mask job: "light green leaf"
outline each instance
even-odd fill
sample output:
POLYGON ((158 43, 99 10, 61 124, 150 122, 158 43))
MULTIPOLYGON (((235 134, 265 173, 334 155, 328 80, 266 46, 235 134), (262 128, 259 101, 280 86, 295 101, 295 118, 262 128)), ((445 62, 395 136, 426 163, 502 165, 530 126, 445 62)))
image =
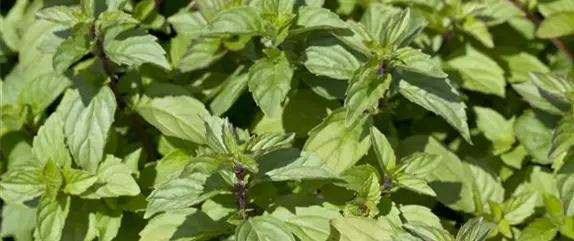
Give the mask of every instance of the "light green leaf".
POLYGON ((533 193, 524 193, 513 197, 503 203, 502 210, 504 214, 504 219, 507 220, 510 225, 516 225, 521 223, 527 218, 534 213, 537 200, 537 196, 533 193))
POLYGON ((260 176, 263 180, 267 179, 274 181, 300 180, 311 179, 315 180, 320 179, 334 179, 338 178, 337 174, 333 173, 326 164, 318 157, 312 153, 300 152, 296 149, 282 149, 270 153, 262 157, 258 160, 260 176))
POLYGON ((258 216, 249 219, 240 224, 237 228, 235 234, 235 241, 267 241, 276 240, 295 241, 295 239, 289 231, 284 223, 277 219, 271 216, 258 216))
POLYGON ((488 48, 493 48, 494 46, 492 35, 488 32, 488 28, 485 22, 479 20, 475 18, 466 18, 464 22, 462 24, 462 30, 476 39, 486 46, 488 48))
POLYGON ((408 189, 415 192, 427 195, 434 197, 438 195, 433 191, 433 190, 427 183, 426 181, 413 175, 406 173, 398 173, 394 178, 398 186, 408 189))
POLYGON ((373 38, 364 25, 356 22, 352 20, 348 20, 345 22, 347 30, 351 31, 350 33, 347 31, 338 31, 334 32, 334 37, 345 43, 348 46, 363 53, 363 54, 368 55, 373 51, 367 44, 373 42, 373 38))
POLYGON ((275 13, 276 14, 287 13, 291 13, 295 4, 295 0, 265 0, 261 2, 262 6, 262 9, 267 12, 275 13))
POLYGON ((206 29, 206 33, 215 35, 228 34, 259 34, 264 31, 263 20, 260 15, 260 10, 254 7, 248 6, 240 6, 225 10, 217 14, 217 16, 212 20, 210 22, 206 29))
POLYGON ((446 61, 447 66, 459 72, 461 76, 462 86, 470 90, 488 94, 493 94, 501 97, 505 97, 505 89, 506 83, 504 75, 504 70, 492 59, 469 45, 467 45, 463 53, 446 61))
POLYGON ((367 28, 369 32, 377 41, 381 47, 385 48, 396 49, 408 46, 413 39, 420 33, 427 24, 426 20, 421 16, 412 12, 409 7, 403 10, 397 8, 379 4, 370 4, 366 11, 366 12, 361 21, 367 28))
POLYGON ((561 202, 557 197, 552 194, 548 193, 544 193, 543 198, 546 210, 546 214, 545 217, 549 219, 556 226, 560 226, 564 223, 565 219, 564 212, 564 208, 561 202))
POLYGON ((355 72, 352 78, 349 82, 349 86, 346 92, 346 96, 344 106, 346 110, 346 115, 345 124, 348 126, 359 120, 365 111, 372 111, 378 107, 380 98, 383 98, 386 92, 389 88, 391 84, 391 75, 386 74, 381 76, 380 71, 380 67, 377 59, 373 59, 367 64, 362 67, 355 72))
POLYGON ((72 32, 72 36, 71 36, 60 43, 55 52, 52 59, 53 65, 54 70, 58 73, 64 73, 71 66, 76 62, 83 58, 86 54, 90 53, 90 40, 88 36, 91 27, 87 24, 83 24, 78 30, 72 32))
POLYGON ((532 80, 527 82, 516 84, 511 85, 523 98, 527 102, 533 107, 547 112, 552 114, 561 115, 568 112, 571 106, 561 98, 550 94, 546 91, 536 86, 532 80))
POLYGON ((529 72, 535 72, 546 73, 551 70, 540 60, 536 57, 526 52, 521 51, 517 49, 509 49, 508 53, 503 52, 498 56, 504 64, 502 66, 506 65, 510 73, 510 78, 507 80, 512 83, 517 83, 527 81, 529 78, 529 72))
POLYGON ((473 218, 466 222, 461 228, 458 233, 456 237, 456 241, 485 241, 496 226, 494 223, 488 222, 483 219, 483 217, 476 217, 478 218, 473 218))
POLYGON ((38 132, 33 141, 33 152, 38 161, 43 165, 51 159, 55 161, 61 166, 68 167, 72 164, 72 160, 65 143, 64 128, 64 123, 59 113, 55 112, 46 120, 43 126, 39 128, 38 132))
POLYGON ((525 149, 523 145, 518 145, 513 149, 504 154, 500 155, 500 157, 505 164, 510 166, 516 169, 521 169, 524 160, 528 154, 527 150, 525 149))
POLYGON ((302 241, 314 241, 327 240, 330 233, 330 220, 342 216, 337 210, 316 206, 311 206, 307 207, 295 207, 294 212, 282 207, 278 207, 271 215, 284 222, 289 231, 302 241))
POLYGON ((551 148, 549 154, 549 158, 553 160, 557 158, 560 155, 568 151, 574 144, 574 113, 569 113, 561 119, 556 128, 553 132, 552 139, 552 143, 551 148))
MULTIPOLYGON (((64 76, 53 72, 40 75, 25 82, 26 88, 23 88, 18 97, 18 102, 24 104, 30 105, 33 114, 35 115, 42 112, 54 101, 62 94, 67 87, 71 85, 71 81, 64 76)), ((2 103, 7 103, 5 98, 2 103)))
POLYGON ((574 34, 574 12, 560 12, 551 15, 544 19, 540 25, 536 33, 538 37, 543 38, 552 38, 570 35, 574 34))
POLYGON ((504 196, 504 189, 501 182, 502 182, 500 177, 495 175, 493 171, 488 167, 490 166, 484 164, 484 161, 469 157, 465 157, 465 162, 463 162, 463 166, 466 170, 466 175, 468 175, 473 185, 473 193, 476 210, 479 214, 482 210, 488 210, 488 203, 491 201, 502 203, 504 196))
POLYGON ((430 208, 424 206, 416 205, 404 205, 399 208, 402 216, 405 219, 406 223, 417 223, 424 224, 427 226, 442 229, 440 218, 433 213, 430 208))
POLYGON ((182 11, 170 16, 167 20, 174 28, 177 32, 179 34, 185 35, 192 38, 197 37, 201 35, 204 28, 208 24, 200 11, 189 12, 183 11, 182 11))
POLYGON ((248 142, 245 150, 259 154, 265 154, 269 152, 283 148, 290 147, 294 139, 294 135, 291 133, 286 134, 278 133, 263 133, 252 137, 248 142))
POLYGON ((329 29, 346 28, 345 23, 340 19, 338 15, 325 8, 312 6, 300 6, 296 25, 303 27, 307 30, 329 29))
POLYGON ((345 80, 351 78, 356 70, 360 67, 361 64, 358 59, 341 45, 335 44, 336 45, 324 46, 312 46, 305 49, 305 54, 306 58, 304 62, 305 67, 313 74, 318 75, 327 76, 336 79, 341 79, 345 80))
POLYGON ((399 81, 399 92, 407 99, 442 117, 452 126, 458 131, 467 142, 472 143, 468 127, 466 113, 465 111, 466 107, 465 103, 461 101, 458 93, 451 85, 447 79, 437 79, 412 73, 399 73, 403 79, 399 81))
POLYGON ((367 33, 370 34, 375 42, 379 44, 382 47, 387 47, 387 43, 381 43, 381 36, 384 29, 388 29, 388 27, 391 23, 391 19, 396 17, 400 13, 400 9, 386 5, 374 3, 375 4, 369 4, 364 13, 360 21, 365 28, 367 33))
POLYGON ((384 134, 383 134, 375 127, 371 127, 370 132, 371 143, 376 154, 378 163, 382 170, 391 170, 395 168, 396 162, 396 158, 395 153, 391 145, 387 139, 384 134))
POLYGON ((309 152, 313 152, 325 162, 326 162, 328 167, 336 173, 342 173, 353 165, 362 157, 366 154, 370 146, 370 140, 368 136, 368 129, 371 122, 365 117, 353 125, 348 127, 345 126, 345 109, 339 109, 332 112, 328 117, 324 119, 322 123, 310 131, 310 136, 304 146, 303 150, 309 152))
POLYGON ((397 60, 394 67, 399 68, 403 71, 414 72, 433 77, 440 78, 446 78, 448 75, 444 73, 440 66, 440 63, 436 61, 431 59, 429 55, 427 55, 420 50, 409 47, 398 49, 396 58, 397 60))
POLYGON ((193 44, 186 53, 182 55, 180 60, 177 63, 177 67, 180 71, 185 72, 190 72, 196 70, 202 69, 207 67, 224 56, 228 52, 220 47, 221 41, 217 39, 206 39, 204 40, 200 40, 197 44, 193 44))
POLYGON ((36 217, 37 217, 35 234, 36 240, 49 241, 59 241, 61 237, 63 228, 70 209, 70 197, 63 194, 58 194, 54 196, 44 194, 40 200, 37 208, 36 217))
POLYGON ((79 195, 87 190, 94 184, 95 184, 98 179, 98 177, 89 172, 81 170, 69 168, 63 168, 63 175, 65 183, 63 192, 73 195, 79 195))
POLYGON ((2 210, 2 216, 0 233, 0 237, 12 237, 16 240, 21 241, 33 241, 33 231, 35 227, 36 214, 35 209, 22 205, 16 204, 12 204, 8 203, 3 205, 2 210), (16 222, 12 221, 14 220, 19 220, 16 222))
POLYGON ((192 97, 180 95, 182 96, 169 96, 157 98, 149 98, 145 97, 136 105, 135 110, 148 122, 160 130, 164 135, 169 136, 176 137, 198 143, 204 143, 205 129, 202 116, 209 114, 202 103, 192 97))
POLYGON ((535 220, 528 224, 521 233, 517 240, 520 241, 548 241, 553 240, 554 236, 557 234, 558 230, 554 225, 548 218, 543 217, 535 220))
POLYGON ((569 153, 567 157, 566 162, 558 171, 556 175, 557 186, 560 198, 564 207, 566 217, 567 216, 574 216, 574 162, 572 162, 573 154, 569 153))
POLYGON ((227 118, 223 119, 215 116, 205 116, 204 119, 206 133, 205 137, 207 146, 211 148, 215 153, 224 154, 233 153, 234 149, 228 149, 223 137, 224 135, 225 126, 230 126, 229 120, 227 118))
POLYGON ((95 172, 99 163, 103 157, 104 148, 109 129, 114 121, 114 114, 116 110, 116 101, 112 90, 107 86, 100 87, 99 89, 89 86, 81 89, 67 90, 58 108, 64 122, 64 130, 67 145, 76 163, 87 171, 95 172))
POLYGON ((140 241, 167 241, 175 239, 208 240, 222 234, 228 227, 220 222, 217 221, 203 211, 192 208, 185 208, 164 213, 156 216, 149 220, 149 221, 143 230, 139 232, 140 241))
POLYGON ((37 167, 27 166, 20 166, 22 167, 11 168, 2 174, 0 185, 0 196, 4 201, 12 203, 19 203, 30 200, 42 194, 45 189, 44 178, 42 172, 42 170, 37 167))
POLYGON ((549 94, 554 95, 558 98, 565 100, 564 95, 574 90, 574 83, 570 80, 567 79, 567 76, 562 76, 555 74, 551 73, 529 72, 530 79, 536 86, 549 94))
POLYGON ((96 32, 101 34, 107 30, 111 27, 116 27, 121 26, 122 29, 128 29, 136 26, 141 23, 131 15, 122 11, 116 10, 111 11, 106 11, 101 13, 98 17, 95 23, 96 32))
POLYGON ((471 214, 475 209, 472 189, 473 185, 471 180, 472 176, 467 171, 460 159, 453 153, 447 149, 439 142, 433 138, 428 136, 414 136, 404 140, 401 144, 401 148, 403 155, 419 152, 424 152, 441 156, 440 168, 436 169, 425 179, 437 194, 437 200, 455 210, 463 211, 471 214))
POLYGON ((290 89, 294 71, 284 53, 281 54, 273 58, 266 58, 258 60, 249 68, 249 80, 248 85, 254 99, 257 104, 267 116, 273 117, 276 111, 280 106, 290 89))
POLYGON ((144 218, 149 218, 154 214, 160 212, 185 208, 197 204, 222 192, 219 190, 215 190, 205 189, 204 186, 208 178, 208 175, 197 172, 190 175, 169 180, 156 186, 154 190, 148 197, 148 205, 145 212, 144 218))
POLYGON ((156 175, 153 184, 154 186, 169 180, 176 178, 180 175, 184 168, 190 161, 190 157, 186 154, 178 150, 176 150, 166 155, 160 159, 154 167, 156 175))
POLYGON ((493 154, 498 155, 506 152, 511 149, 515 141, 513 130, 514 123, 514 119, 507 120, 500 114, 494 110, 484 107, 475 106, 474 108, 477 118, 476 120, 478 128, 483 132, 484 136, 493 143, 493 154))
POLYGON ((86 192, 82 194, 82 198, 92 199, 96 199, 109 197, 130 196, 135 196, 140 193, 140 189, 131 174, 130 168, 123 163, 122 160, 111 155, 107 155, 105 159, 99 167, 97 173, 98 182, 86 192))
POLYGON ((122 211, 118 210, 111 210, 106 207, 102 207, 103 210, 101 210, 95 214, 96 222, 96 229, 98 240, 103 241, 111 241, 115 239, 119 232, 122 221, 123 215, 122 211))
POLYGON ((235 72, 226 79, 223 88, 211 102, 209 105, 210 109, 214 115, 218 116, 222 115, 230 109, 233 104, 237 101, 246 88, 249 79, 249 75, 241 71, 244 67, 239 67, 235 72))
POLYGON ((80 9, 74 7, 60 6, 56 6, 47 8, 37 11, 36 15, 38 18, 43 19, 70 27, 76 24, 87 20, 85 15, 81 11, 80 9))
POLYGON ((152 35, 148 34, 141 30, 132 30, 121 32, 121 25, 111 30, 106 31, 103 42, 105 53, 110 60, 118 64, 124 64, 130 66, 139 66, 144 63, 149 63, 171 70, 171 67, 165 56, 165 51, 156 41, 157 38, 152 35))
POLYGON ((338 241, 354 241, 358 240, 367 241, 389 241, 392 235, 401 232, 400 228, 395 226, 385 219, 380 219, 376 220, 359 217, 340 217, 331 220, 331 225, 337 232, 334 238, 329 240, 338 241))
POLYGON ((545 113, 541 112, 536 112, 529 110, 517 119, 514 125, 514 132, 517 138, 520 142, 533 157, 535 162, 543 164, 549 164, 554 161, 548 158, 548 154, 551 148, 552 128, 557 122, 556 118, 545 113))
POLYGON ((404 225, 404 228, 414 233, 418 236, 424 240, 441 241, 454 241, 454 239, 448 231, 441 228, 437 227, 430 226, 424 223, 416 222, 414 223, 408 223, 404 225))
POLYGON ((401 159, 399 167, 393 172, 406 173, 412 175, 418 178, 425 178, 429 174, 433 172, 441 163, 440 156, 434 154, 426 153, 415 153, 401 159))

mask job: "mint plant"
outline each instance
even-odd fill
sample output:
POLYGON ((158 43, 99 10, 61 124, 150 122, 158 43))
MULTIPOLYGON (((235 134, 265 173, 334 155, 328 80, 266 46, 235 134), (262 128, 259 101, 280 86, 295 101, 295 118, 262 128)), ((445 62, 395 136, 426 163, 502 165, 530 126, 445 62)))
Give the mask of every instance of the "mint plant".
POLYGON ((574 240, 574 55, 574 3, 570 0, 331 0, 204 0, 182 1, 140 0, 13 0, 0 3, 0 101, 0 237, 4 240, 75 241, 112 240, 168 241, 173 240, 298 241, 461 241, 508 240, 527 241, 574 240))

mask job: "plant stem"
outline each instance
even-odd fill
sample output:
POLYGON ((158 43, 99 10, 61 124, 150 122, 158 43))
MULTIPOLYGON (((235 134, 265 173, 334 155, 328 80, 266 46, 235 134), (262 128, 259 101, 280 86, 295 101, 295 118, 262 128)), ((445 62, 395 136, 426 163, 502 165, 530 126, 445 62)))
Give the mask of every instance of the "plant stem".
POLYGON ((234 190, 235 188, 234 193, 236 197, 236 202, 238 210, 241 220, 246 220, 248 216, 246 210, 246 186, 244 182, 245 173, 245 169, 239 166, 235 168, 235 175, 237 179, 237 183, 235 185, 234 190))
MULTIPOLYGON (((526 14, 527 18, 537 26, 540 25, 540 21, 536 15, 530 12, 523 6, 518 2, 515 0, 507 0, 510 2, 514 5, 521 11, 526 14)), ((558 38, 551 38, 550 40, 553 44, 556 47, 564 53, 570 60, 570 61, 574 61, 574 55, 564 43, 558 38)))
MULTIPOLYGON (((115 74, 113 73, 111 63, 105 52, 104 45, 104 39, 100 36, 96 36, 95 31, 95 24, 93 24, 90 30, 90 34, 92 38, 96 40, 96 51, 97 57, 101 60, 103 68, 105 72, 111 79, 110 83, 110 87, 113 92, 119 109, 124 110, 127 105, 120 93, 117 86, 117 83, 119 80, 115 74)), ((147 136, 144 131, 141 124, 137 118, 132 116, 130 119, 130 121, 135 130, 136 134, 142 142, 143 149, 149 161, 155 161, 155 157, 151 143, 147 138, 147 136)))

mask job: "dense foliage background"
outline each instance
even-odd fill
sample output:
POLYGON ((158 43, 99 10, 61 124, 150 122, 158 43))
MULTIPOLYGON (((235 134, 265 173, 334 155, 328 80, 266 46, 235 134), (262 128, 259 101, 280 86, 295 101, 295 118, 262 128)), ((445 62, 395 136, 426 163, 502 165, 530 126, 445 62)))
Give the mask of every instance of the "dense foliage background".
POLYGON ((1 239, 42 241, 125 240, 349 241, 424 240, 441 241, 518 240, 523 241, 574 240, 574 68, 574 0, 192 0, 133 0, 2 0, 0 28, 1 91, 0 154, 1 239))

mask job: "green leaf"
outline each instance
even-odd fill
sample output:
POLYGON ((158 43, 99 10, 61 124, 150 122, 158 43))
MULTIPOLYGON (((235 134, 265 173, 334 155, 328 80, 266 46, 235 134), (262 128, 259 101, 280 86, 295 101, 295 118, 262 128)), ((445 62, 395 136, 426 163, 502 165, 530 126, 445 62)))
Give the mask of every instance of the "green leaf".
POLYGON ((503 52, 499 57, 503 63, 502 66, 506 65, 510 74, 510 78, 507 80, 512 83, 517 83, 527 81, 529 78, 530 72, 535 72, 546 73, 551 70, 540 60, 536 57, 526 52, 516 49, 510 48, 508 53, 503 52))
POLYGON ((478 20, 475 18, 466 18, 462 24, 462 30, 473 37, 479 41, 485 46, 488 48, 493 48, 494 46, 492 35, 488 32, 488 28, 485 22, 478 20))
POLYGON ((153 168, 155 169, 155 177, 153 181, 152 186, 158 185, 166 181, 177 178, 181 173, 183 169, 190 161, 190 157, 186 154, 178 150, 175 150, 164 156, 157 163, 153 168))
POLYGON ((257 216, 249 219, 240 224, 237 228, 235 234, 235 241, 259 241, 276 240, 295 241, 295 239, 291 233, 288 230, 285 224, 279 220, 271 216, 257 216))
POLYGON ((103 47, 108 58, 112 61, 118 64, 124 64, 130 66, 139 66, 145 63, 149 63, 171 70, 171 67, 165 56, 165 51, 156 41, 157 38, 140 30, 132 30, 121 32, 121 25, 111 30, 106 31, 103 42, 103 47))
POLYGON ((146 121, 160 130, 166 136, 176 137, 198 143, 204 143, 205 129, 202 116, 209 114, 202 103, 194 98, 189 96, 169 96, 157 98, 149 98, 145 97, 136 105, 135 109, 146 121))
POLYGON ((228 227, 224 224, 214 219, 213 215, 193 208, 187 208, 167 212, 156 216, 149 220, 149 221, 143 230, 139 232, 140 241, 165 241, 177 239, 208 240, 224 233, 228 227))
POLYGON ((567 157, 566 162, 558 171, 556 175, 557 182, 557 186, 560 198, 564 207, 565 213, 566 216, 570 216, 574 215, 574 162, 572 162, 572 153, 569 153, 567 157))
POLYGON ((543 164, 549 164, 554 161, 547 157, 551 147, 552 131, 551 127, 555 125, 556 121, 555 117, 549 115, 541 112, 535 112, 530 110, 526 112, 515 121, 514 128, 514 132, 517 138, 520 142, 533 157, 535 162, 543 164))
POLYGON ((71 166, 72 160, 65 143, 64 128, 64 123, 59 113, 55 112, 46 120, 43 126, 39 128, 38 133, 34 138, 33 143, 33 148, 32 150, 36 158, 41 164, 45 164, 49 159, 56 161, 60 166, 67 167, 71 166))
POLYGON ((267 116, 273 117, 276 111, 280 106, 290 89, 294 71, 283 51, 280 55, 272 58, 266 58, 258 60, 249 68, 249 80, 248 85, 254 99, 257 104, 267 116))
POLYGON ((425 178, 429 174, 433 172, 440 164, 441 160, 440 161, 440 156, 434 154, 424 153, 415 153, 401 159, 399 167, 393 172, 406 173, 412 175, 418 178, 425 178))
POLYGON ((532 80, 527 82, 516 84, 511 85, 523 98, 527 102, 533 107, 547 112, 552 114, 561 115, 568 112, 571 106, 561 98, 550 94, 546 91, 536 86, 532 80))
MULTIPOLYGON (((32 114, 36 115, 42 112, 63 93, 66 88, 71 85, 71 81, 64 76, 53 72, 40 75, 26 82, 26 88, 23 88, 18 97, 18 102, 24 104, 29 105, 31 108, 32 114)), ((5 98, 2 103, 7 103, 5 98)))
POLYGON ((553 133, 552 138, 552 143, 551 148, 549 154, 549 159, 554 160, 560 155, 568 151, 574 144, 574 113, 569 113, 561 119, 553 133))
POLYGON ((348 20, 345 22, 347 30, 351 31, 350 33, 347 31, 338 31, 334 32, 336 38, 343 42, 348 46, 363 53, 363 54, 368 55, 373 51, 368 45, 368 44, 373 42, 373 38, 364 25, 356 22, 352 20, 348 20))
POLYGON ((407 155, 411 153, 422 152, 428 153, 440 156, 441 163, 438 165, 442 168, 437 168, 425 179, 433 189, 437 196, 437 200, 453 209, 470 213, 474 212, 475 208, 472 188, 473 186, 471 173, 467 173, 467 170, 460 159, 453 153, 447 149, 439 142, 433 138, 428 136, 414 136, 404 140, 401 144, 401 148, 403 155, 407 155))
POLYGON ((42 170, 36 167, 28 166, 20 166, 22 167, 12 168, 2 174, 0 185, 0 196, 4 201, 12 203, 19 203, 30 200, 42 194, 45 189, 44 178, 42 172, 42 170))
POLYGON ((58 73, 64 73, 71 66, 76 62, 83 58, 86 54, 90 53, 91 46, 90 45, 90 40, 88 36, 91 27, 87 24, 83 24, 85 25, 80 26, 78 30, 74 31, 70 37, 66 39, 57 47, 56 51, 53 56, 53 66, 54 70, 58 73))
POLYGON ((211 110, 214 115, 220 116, 227 112, 238 99, 247 87, 249 77, 248 73, 242 73, 243 67, 239 67, 235 72, 226 79, 223 88, 211 102, 209 105, 209 109, 211 110))
POLYGON ((47 8, 37 11, 36 15, 38 18, 43 19, 63 25, 70 27, 78 23, 82 22, 86 20, 86 16, 77 8, 64 6, 56 6, 47 8))
POLYGON ((177 67, 180 71, 185 72, 189 72, 205 68, 209 66, 216 61, 223 57, 227 52, 225 49, 220 48, 221 40, 217 39, 207 39, 205 40, 199 40, 198 44, 193 44, 186 53, 182 55, 180 60, 177 63, 177 67))
POLYGON ((312 73, 316 75, 327 76, 331 78, 344 80, 349 79, 353 76, 354 72, 359 68, 361 63, 359 61, 353 54, 348 51, 341 45, 335 44, 336 45, 322 46, 312 46, 305 49, 305 56, 306 58, 304 62, 305 67, 312 73))
POLYGON ((248 145, 244 148, 248 151, 260 154, 264 154, 273 151, 288 147, 291 145, 294 139, 294 135, 290 133, 289 134, 273 133, 263 133, 258 135, 251 138, 247 144, 248 145))
POLYGON ((381 241, 390 240, 392 235, 400 232, 400 229, 385 219, 380 219, 376 220, 359 217, 340 217, 331 220, 331 224, 334 229, 336 229, 337 233, 334 238, 329 240, 340 241, 352 241, 356 240, 373 241, 381 241))
POLYGON ((43 195, 38 204, 36 215, 36 225, 35 236, 37 240, 48 241, 59 241, 61 237, 63 228, 70 209, 70 197, 63 194, 58 194, 54 196, 48 195, 43 195))
POLYGON ((368 137, 368 129, 371 122, 365 117, 348 128, 345 124, 345 109, 339 109, 332 112, 328 117, 324 119, 322 123, 310 131, 310 136, 306 142, 303 149, 305 151, 314 153, 326 163, 328 167, 336 173, 342 173, 356 163, 360 158, 366 154, 370 146, 370 140, 368 137))
POLYGON ((475 106, 474 108, 477 118, 476 120, 478 128, 483 132, 484 136, 493 143, 493 154, 498 155, 506 152, 511 149, 515 141, 513 130, 514 123, 514 119, 507 120, 499 113, 492 109, 483 107, 475 106))
POLYGON ((287 228, 301 241, 308 241, 327 240, 330 233, 330 220, 341 216, 337 210, 316 206, 311 206, 307 207, 295 207, 295 211, 291 211, 283 207, 278 207, 271 215, 284 222, 287 228))
POLYGON ((485 241, 496 226, 494 223, 487 222, 481 217, 477 218, 473 218, 466 222, 461 228, 458 233, 456 237, 456 241, 485 241))
POLYGON ((122 11, 105 11, 99 15, 95 23, 96 33, 102 33, 111 28, 121 26, 121 29, 128 29, 136 26, 141 23, 131 15, 122 11))
POLYGON ((208 23, 202 15, 201 11, 190 12, 180 11, 175 14, 170 16, 167 20, 174 28, 178 33, 192 38, 197 37, 201 35, 203 30, 208 23))
POLYGON ((94 184, 95 184, 98 179, 97 175, 94 175, 89 172, 81 170, 69 168, 63 168, 63 175, 65 184, 63 192, 73 195, 79 195, 87 190, 94 184))
POLYGON ((95 172, 99 164, 103 157, 105 144, 109 130, 114 120, 114 114, 116 110, 116 101, 112 91, 108 86, 104 86, 97 89, 93 87, 88 87, 80 89, 67 90, 58 108, 64 122, 64 132, 66 139, 66 143, 76 163, 81 167, 90 172, 95 172))
POLYGON ((295 0, 265 0, 261 3, 263 11, 269 12, 277 14, 286 13, 291 13, 295 4, 295 0))
POLYGON ((399 81, 399 92, 407 99, 442 117, 452 126, 458 131, 467 142, 472 143, 468 127, 466 113, 465 111, 466 107, 465 103, 461 101, 458 93, 451 85, 447 79, 438 79, 411 73, 400 73, 402 80, 399 81))
POLYGON ((309 6, 303 6, 299 8, 299 10, 296 25, 304 28, 307 30, 332 29, 339 29, 346 28, 345 23, 341 20, 337 14, 333 13, 329 10, 321 7, 309 6))
POLYGON ((533 193, 525 193, 513 197, 503 203, 502 210, 504 214, 504 219, 507 220, 510 225, 516 225, 522 223, 525 219, 534 214, 536 202, 537 202, 537 196, 533 193))
POLYGON ((278 150, 261 157, 258 161, 260 174, 259 178, 266 179, 273 181, 302 180, 309 179, 317 180, 318 179, 335 179, 339 176, 329 169, 329 167, 321 159, 312 153, 300 152, 296 149, 281 149, 283 150, 278 150))
POLYGON ((92 199, 96 199, 109 197, 130 196, 135 196, 140 193, 140 189, 131 174, 130 168, 123 163, 122 160, 111 155, 107 155, 105 159, 99 167, 97 171, 97 183, 86 192, 81 194, 83 198, 92 199))
POLYGON ((537 30, 536 35, 541 38, 552 38, 570 35, 574 34, 574 12, 560 12, 551 15, 544 19, 537 30))
POLYGON ((437 195, 433 190, 427 183, 426 181, 420 178, 410 174, 406 173, 398 173, 394 178, 397 183, 397 185, 403 188, 405 188, 415 192, 434 197, 438 196, 437 195))
POLYGON ((466 175, 469 175, 472 185, 476 212, 480 213, 484 210, 488 210, 488 203, 491 201, 502 203, 504 196, 504 188, 502 185, 502 181, 500 177, 495 175, 488 165, 483 162, 485 161, 469 157, 465 157, 465 162, 463 162, 463 166, 466 170, 466 175))
POLYGON ((493 60, 488 56, 469 45, 467 45, 462 53, 455 55, 456 57, 448 59, 446 63, 448 66, 459 73, 463 87, 469 90, 475 91, 487 94, 493 94, 501 97, 505 97, 505 89, 506 83, 504 75, 504 70, 493 60))
POLYGON ((430 208, 424 206, 416 205, 404 205, 399 208, 402 216, 405 219, 406 223, 417 223, 424 224, 427 226, 442 229, 440 218, 433 213, 430 208))
POLYGON ((362 18, 361 21, 366 27, 368 31, 377 41, 381 47, 391 49, 396 49, 408 46, 413 39, 423 30, 427 23, 423 17, 413 13, 409 8, 402 10, 397 8, 379 4, 370 4, 362 18))
POLYGON ((205 116, 204 118, 206 133, 205 137, 207 146, 217 153, 222 154, 227 154, 234 153, 235 150, 226 144, 223 137, 226 130, 233 129, 227 118, 223 119, 215 116, 205 116))
POLYGON ((346 92, 346 96, 344 105, 346 110, 346 115, 345 124, 348 126, 359 120, 365 111, 372 111, 378 107, 380 98, 383 98, 391 83, 391 75, 381 75, 379 71, 380 66, 379 65, 377 59, 372 59, 369 64, 365 65, 356 71, 349 83, 349 86, 346 92))
POLYGON ((3 218, 1 222, 0 237, 12 237, 16 240, 21 241, 33 241, 33 231, 35 227, 36 211, 35 209, 23 205, 15 204, 4 204, 2 210, 2 216, 3 218), (17 219, 17 222, 12 221, 17 219))
POLYGON ((546 210, 546 218, 547 218, 552 221, 552 222, 555 226, 559 226, 563 224, 565 220, 564 212, 564 208, 561 202, 557 197, 552 194, 548 193, 544 193, 544 202, 546 210))
POLYGON ((428 55, 427 55, 420 50, 409 47, 398 49, 396 58, 397 60, 394 67, 399 68, 403 71, 420 73, 420 74, 429 76, 437 78, 446 78, 448 75, 444 73, 440 66, 440 63, 434 60, 428 55))
POLYGON ((260 15, 261 15, 260 10, 254 7, 248 6, 242 6, 236 7, 220 12, 213 20, 212 19, 206 29, 206 33, 214 35, 231 34, 258 34, 263 33, 264 29, 263 20, 260 15))
POLYGON ((384 134, 383 134, 375 127, 371 127, 370 132, 371 143, 376 154, 378 163, 382 171, 383 170, 391 170, 395 168, 396 162, 396 158, 395 153, 391 145, 387 139, 384 134))
POLYGON ((539 88, 545 92, 563 100, 565 100, 565 95, 570 92, 574 90, 574 84, 572 81, 568 80, 566 76, 562 76, 555 74, 549 73, 529 72, 529 76, 531 81, 539 88))
POLYGON ((454 239, 451 234, 447 231, 441 228, 439 228, 427 225, 423 223, 418 223, 414 222, 416 223, 409 223, 404 225, 405 228, 410 231, 414 233, 425 240, 442 241, 454 241, 454 239))
POLYGON ((160 212, 185 208, 197 204, 222 192, 216 189, 214 190, 206 189, 204 186, 208 179, 208 175, 201 173, 194 173, 190 175, 169 180, 160 184, 155 187, 153 192, 147 197, 148 203, 145 213, 144 218, 149 218, 154 214, 160 212))
POLYGON ((521 233, 517 239, 519 241, 548 241, 553 240, 554 236, 556 236, 558 229, 554 225, 548 218, 543 217, 535 220, 528 224, 521 233))

